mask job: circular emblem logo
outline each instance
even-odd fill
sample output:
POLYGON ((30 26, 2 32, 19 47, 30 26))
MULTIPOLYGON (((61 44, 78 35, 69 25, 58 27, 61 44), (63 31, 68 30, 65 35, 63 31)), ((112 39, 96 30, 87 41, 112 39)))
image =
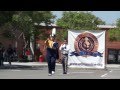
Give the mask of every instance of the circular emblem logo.
POLYGON ((82 51, 89 52, 93 52, 97 51, 98 47, 98 41, 96 37, 92 34, 87 32, 85 32, 83 33, 78 35, 76 39, 75 38, 74 46, 76 51, 78 52, 82 51))

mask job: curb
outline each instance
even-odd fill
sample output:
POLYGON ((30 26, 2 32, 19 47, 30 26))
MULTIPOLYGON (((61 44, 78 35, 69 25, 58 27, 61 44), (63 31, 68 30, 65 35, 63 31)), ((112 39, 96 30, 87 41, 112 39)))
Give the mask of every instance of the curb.
MULTIPOLYGON (((32 66, 45 66, 49 65, 45 62, 12 62, 12 65, 19 65, 32 66)), ((4 66, 5 65, 9 64, 9 62, 4 62, 4 66)), ((60 66, 59 65, 61 66, 61 64, 56 63, 56 65, 60 66)))
MULTIPOLYGON (((31 66, 47 66, 48 65, 47 62, 12 62, 12 65, 18 65, 31 66)), ((120 65, 116 64, 108 64, 107 63, 106 68, 120 68, 120 65)), ((10 63, 8 62, 4 62, 4 65, 8 65, 10 63)), ((57 66, 61 66, 63 64, 57 63, 56 64, 57 66)))

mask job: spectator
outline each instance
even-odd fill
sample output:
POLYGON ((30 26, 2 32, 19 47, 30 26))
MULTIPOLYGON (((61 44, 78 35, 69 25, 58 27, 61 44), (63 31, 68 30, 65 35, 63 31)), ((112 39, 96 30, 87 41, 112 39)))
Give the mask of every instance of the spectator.
POLYGON ((37 46, 35 53, 35 60, 38 61, 39 61, 39 58, 41 54, 40 48, 38 47, 37 46))
POLYGON ((30 48, 27 48, 26 53, 25 53, 27 57, 27 58, 29 61, 33 59, 32 58, 30 48))
POLYGON ((8 60, 9 64, 11 65, 11 64, 13 57, 14 51, 11 44, 10 43, 7 50, 8 60))

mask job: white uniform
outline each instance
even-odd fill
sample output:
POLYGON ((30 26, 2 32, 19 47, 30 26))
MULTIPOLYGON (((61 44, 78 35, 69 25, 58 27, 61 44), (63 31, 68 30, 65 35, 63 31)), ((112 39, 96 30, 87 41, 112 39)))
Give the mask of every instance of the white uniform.
POLYGON ((67 44, 62 44, 59 49, 60 50, 62 54, 68 54, 70 49, 70 46, 67 44))
POLYGON ((67 74, 67 69, 68 57, 69 52, 70 48, 70 46, 66 44, 62 44, 59 49, 61 52, 61 57, 63 69, 63 74, 67 74))

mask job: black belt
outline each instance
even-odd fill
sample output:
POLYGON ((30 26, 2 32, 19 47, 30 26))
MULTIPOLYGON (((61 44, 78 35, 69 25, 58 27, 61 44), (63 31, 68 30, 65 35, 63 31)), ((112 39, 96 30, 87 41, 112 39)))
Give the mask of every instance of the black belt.
POLYGON ((62 54, 65 55, 69 55, 67 54, 62 54))

